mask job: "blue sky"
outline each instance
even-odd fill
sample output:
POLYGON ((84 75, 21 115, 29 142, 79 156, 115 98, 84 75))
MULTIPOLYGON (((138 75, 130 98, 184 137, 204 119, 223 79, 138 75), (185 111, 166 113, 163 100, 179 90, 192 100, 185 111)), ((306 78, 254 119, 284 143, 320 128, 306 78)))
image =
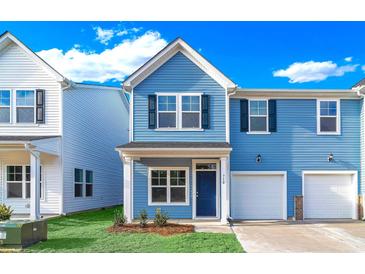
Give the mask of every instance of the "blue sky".
POLYGON ((76 81, 99 82, 110 85, 116 85, 165 45, 177 37, 181 37, 241 87, 254 88, 349 88, 365 76, 362 66, 365 65, 365 38, 363 34, 365 23, 361 22, 0 22, 0 32, 7 30, 11 32, 32 49, 39 54, 64 75, 76 81))

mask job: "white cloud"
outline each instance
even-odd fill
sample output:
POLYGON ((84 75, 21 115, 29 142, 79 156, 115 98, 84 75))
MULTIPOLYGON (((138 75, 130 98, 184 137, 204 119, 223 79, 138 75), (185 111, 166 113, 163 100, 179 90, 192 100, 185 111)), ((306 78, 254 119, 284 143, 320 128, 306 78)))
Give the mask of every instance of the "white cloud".
POLYGON ((289 83, 300 83, 316 81, 317 82, 322 81, 330 77, 337 77, 342 76, 346 73, 355 71, 358 65, 349 65, 339 66, 332 61, 317 62, 313 61, 309 61, 307 62, 297 62, 292 64, 287 68, 278 70, 273 72, 273 77, 285 77, 289 78, 289 83))
POLYGON ((146 31, 143 35, 130 39, 123 40, 110 49, 106 49, 99 53, 82 51, 79 47, 74 47, 67 51, 56 48, 41 51, 36 53, 56 69, 71 80, 79 82, 88 81, 102 82, 110 81, 121 81, 164 47, 168 43, 161 36, 159 32, 153 31, 146 31))
POLYGON ((354 57, 350 56, 343 59, 347 62, 352 62, 353 58, 354 57))
POLYGON ((114 30, 110 29, 103 29, 100 27, 96 27, 92 28, 96 31, 96 40, 101 41, 99 42, 105 45, 108 45, 109 40, 111 40, 113 38, 114 34, 114 30))

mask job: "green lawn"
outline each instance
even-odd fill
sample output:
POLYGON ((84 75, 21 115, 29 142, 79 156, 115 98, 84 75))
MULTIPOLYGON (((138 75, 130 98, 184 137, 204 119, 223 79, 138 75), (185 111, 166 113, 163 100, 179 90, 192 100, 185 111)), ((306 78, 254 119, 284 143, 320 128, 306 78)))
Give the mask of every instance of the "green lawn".
POLYGON ((99 211, 83 213, 53 219, 48 221, 48 241, 37 244, 24 250, 26 252, 131 252, 187 252, 244 252, 234 234, 208 233, 192 233, 166 237, 155 234, 145 234, 129 233, 109 234, 105 229, 112 225, 113 213, 113 208, 99 211))

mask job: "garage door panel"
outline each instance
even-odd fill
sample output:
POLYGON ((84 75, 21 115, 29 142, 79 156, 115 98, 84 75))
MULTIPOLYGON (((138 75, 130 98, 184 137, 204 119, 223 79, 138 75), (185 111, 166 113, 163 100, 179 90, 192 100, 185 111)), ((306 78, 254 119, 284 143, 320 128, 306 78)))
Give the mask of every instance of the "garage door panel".
POLYGON ((231 201, 232 201, 231 205, 232 217, 236 219, 283 219, 284 204, 286 203, 285 187, 283 175, 233 175, 231 184, 232 186, 231 201))
POLYGON ((325 174, 321 175, 315 174, 306 174, 304 177, 304 218, 352 218, 354 210, 354 201, 355 197, 354 192, 354 183, 350 174, 325 174))

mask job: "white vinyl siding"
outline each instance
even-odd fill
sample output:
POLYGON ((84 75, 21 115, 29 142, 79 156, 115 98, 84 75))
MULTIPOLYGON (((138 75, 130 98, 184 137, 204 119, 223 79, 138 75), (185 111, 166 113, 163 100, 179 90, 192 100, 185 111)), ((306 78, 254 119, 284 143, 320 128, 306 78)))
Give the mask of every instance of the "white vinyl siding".
MULTIPOLYGON (((7 47, 1 50, 0 59, 0 90, 27 90, 44 89, 46 94, 45 107, 46 123, 38 125, 34 123, 18 124, 0 123, 0 134, 13 135, 61 135, 61 115, 62 103, 61 86, 48 71, 41 67, 22 49, 13 43, 10 43, 7 47)), ((14 99, 12 104, 15 104, 14 99)), ((12 117, 14 120, 16 117, 12 117)))
POLYGON ((116 145, 124 144, 128 142, 128 110, 124 100, 120 91, 116 89, 105 89, 92 86, 76 86, 64 91, 64 123, 63 146, 64 168, 64 211, 67 213, 121 204, 123 195, 123 166, 118 154, 115 150, 116 145), (93 171, 93 177, 92 196, 83 198, 74 198, 74 168, 93 171))
MULTIPOLYGON (((61 162, 59 157, 52 156, 41 154, 42 178, 42 193, 44 193, 41 199, 41 214, 59 214, 61 211, 60 204, 61 206, 61 168, 60 170, 61 162)), ((15 165, 26 166, 30 165, 29 160, 29 153, 22 151, 14 151, 10 152, 2 152, 0 155, 0 203, 5 203, 11 206, 15 214, 29 214, 30 199, 16 198, 8 199, 6 195, 6 185, 7 179, 6 172, 7 166, 15 165)))

